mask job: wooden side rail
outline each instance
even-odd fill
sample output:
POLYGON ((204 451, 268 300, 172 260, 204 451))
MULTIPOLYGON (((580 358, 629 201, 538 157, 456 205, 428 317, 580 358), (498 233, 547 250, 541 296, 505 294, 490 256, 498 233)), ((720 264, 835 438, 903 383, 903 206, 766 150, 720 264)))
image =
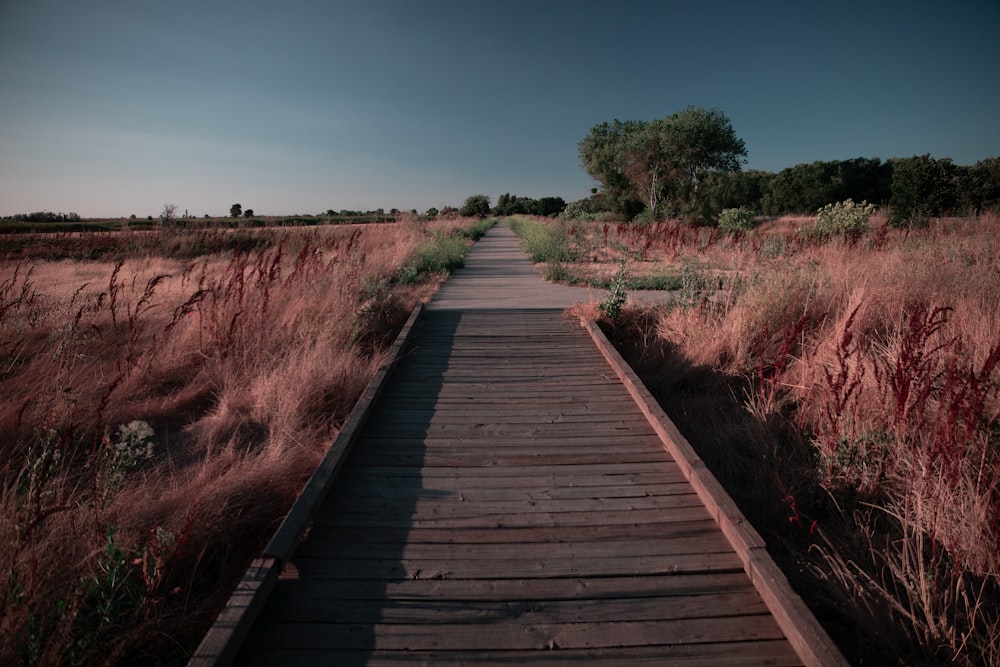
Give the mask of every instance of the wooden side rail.
POLYGON ((423 304, 417 304, 386 355, 384 360, 355 405, 334 441, 298 497, 262 554, 247 570, 227 604, 205 636, 188 663, 188 667, 224 667, 231 664, 279 576, 284 563, 289 560, 307 528, 315 510, 322 503, 362 429, 393 368, 401 356, 417 322, 423 312, 423 304))
POLYGON ((795 651, 808 667, 847 667, 848 663, 809 609, 794 591, 784 575, 767 552, 765 542, 745 518, 734 502, 628 364, 611 344, 595 322, 581 318, 580 321, 661 439, 665 448, 674 458, 738 554, 748 575, 795 651))

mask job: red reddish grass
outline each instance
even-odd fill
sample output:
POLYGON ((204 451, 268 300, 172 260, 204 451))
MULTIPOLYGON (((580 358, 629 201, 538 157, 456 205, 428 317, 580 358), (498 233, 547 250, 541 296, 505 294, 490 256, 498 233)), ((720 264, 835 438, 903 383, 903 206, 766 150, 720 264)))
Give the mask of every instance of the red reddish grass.
POLYGON ((743 237, 727 237, 669 222, 638 229, 581 229, 576 240, 632 253, 631 272, 691 269, 703 277, 697 298, 682 293, 670 304, 651 309, 632 306, 617 323, 607 323, 613 336, 758 526, 770 535, 771 550, 795 572, 802 593, 821 613, 849 655, 893 661, 995 664, 1000 660, 1000 524, 1000 329, 1000 217, 990 214, 978 218, 934 221, 928 229, 896 231, 876 216, 868 233, 857 239, 823 242, 797 233, 808 221, 768 221, 743 237))
POLYGON ((406 288, 391 286, 400 268, 433 233, 450 234, 473 221, 430 222, 246 232, 200 231, 190 236, 163 231, 158 245, 129 233, 79 239, 82 247, 99 243, 111 261, 47 260, 41 257, 44 239, 18 244, 0 266, 0 550, 0 665, 181 663, 197 643, 250 560, 257 555, 335 435, 412 306, 435 288, 434 279, 406 288))

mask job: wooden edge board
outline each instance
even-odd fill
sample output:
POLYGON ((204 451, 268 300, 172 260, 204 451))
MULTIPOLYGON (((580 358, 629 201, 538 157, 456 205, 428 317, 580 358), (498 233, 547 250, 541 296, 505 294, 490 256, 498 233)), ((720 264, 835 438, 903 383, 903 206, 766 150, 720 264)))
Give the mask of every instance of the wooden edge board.
POLYGON ((253 622, 275 584, 280 573, 281 565, 274 558, 257 558, 248 568, 239 584, 188 662, 187 667, 217 667, 231 664, 248 633, 253 622))
POLYGON ((384 360, 355 405, 331 446, 301 492, 264 551, 262 557, 254 561, 188 663, 188 667, 224 667, 231 664, 279 576, 284 563, 290 559, 309 523, 315 510, 327 495, 332 479, 336 476, 361 430, 388 376, 400 357, 424 308, 424 304, 417 304, 387 353, 384 360))
POLYGON ((596 323, 581 317, 581 326, 586 330, 661 439, 665 448, 673 457, 739 556, 749 577, 796 652, 808 667, 845 667, 849 664, 790 584, 767 552, 765 542, 747 520, 734 502, 642 382, 613 346, 596 323))
POLYGON ((417 304, 392 345, 384 360, 355 405, 331 446, 303 489, 264 551, 264 555, 273 557, 282 562, 288 562, 302 537, 315 510, 325 497, 329 489, 331 480, 336 476, 366 422, 372 407, 381 392, 390 373, 399 358, 416 322, 423 310, 423 304, 417 304))

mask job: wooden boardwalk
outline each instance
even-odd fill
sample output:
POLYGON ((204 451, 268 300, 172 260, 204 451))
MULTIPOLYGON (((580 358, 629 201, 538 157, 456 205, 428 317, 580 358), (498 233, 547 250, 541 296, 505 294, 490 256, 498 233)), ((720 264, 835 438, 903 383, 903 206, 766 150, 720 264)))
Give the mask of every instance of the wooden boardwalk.
MULTIPOLYGON (((842 664, 842 658, 767 558, 760 540, 705 471, 687 445, 609 348, 547 299, 578 298, 580 292, 522 299, 531 306, 491 308, 460 282, 411 323, 397 363, 378 382, 366 415, 345 427, 354 437, 303 493, 304 510, 295 510, 255 567, 191 663, 258 665, 538 664, 749 665, 842 664)), ((480 263, 469 257, 470 272, 483 280, 511 279, 498 247, 511 243, 509 230, 499 229, 487 236, 480 263)))

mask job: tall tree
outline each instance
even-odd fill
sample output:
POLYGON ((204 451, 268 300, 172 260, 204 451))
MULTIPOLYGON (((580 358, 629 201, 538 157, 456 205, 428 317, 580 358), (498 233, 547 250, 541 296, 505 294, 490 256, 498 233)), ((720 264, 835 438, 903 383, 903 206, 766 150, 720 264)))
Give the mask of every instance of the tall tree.
POLYGON ((630 218, 642 210, 642 203, 636 196, 633 186, 625 172, 624 157, 630 136, 638 131, 644 123, 640 121, 621 121, 615 118, 611 123, 605 122, 594 126, 578 145, 580 159, 585 171, 593 178, 601 184, 601 198, 608 209, 630 218))
POLYGON ((490 213, 490 200, 488 196, 483 194, 477 194, 467 198, 459 212, 460 215, 465 216, 483 218, 487 217, 490 213))
POLYGON ((665 120, 666 134, 669 145, 672 170, 673 198, 679 208, 695 209, 700 203, 700 186, 711 173, 731 173, 739 171, 747 153, 744 141, 738 137, 726 115, 719 108, 705 109, 701 107, 690 106, 672 115, 665 120))
POLYGON ((736 134, 729 120, 721 110, 690 106, 665 118, 651 121, 615 121, 594 126, 579 145, 579 154, 585 170, 602 184, 605 197, 616 203, 620 213, 629 198, 640 198, 651 215, 659 215, 661 206, 666 201, 672 202, 673 213, 697 211, 701 185, 711 174, 738 172, 746 155, 745 143, 736 134))
POLYGON ((890 219, 894 226, 920 226, 926 223, 929 218, 944 215, 956 207, 957 203, 955 192, 955 166, 949 158, 937 159, 928 154, 895 160, 893 164, 892 195, 890 202, 890 219))

